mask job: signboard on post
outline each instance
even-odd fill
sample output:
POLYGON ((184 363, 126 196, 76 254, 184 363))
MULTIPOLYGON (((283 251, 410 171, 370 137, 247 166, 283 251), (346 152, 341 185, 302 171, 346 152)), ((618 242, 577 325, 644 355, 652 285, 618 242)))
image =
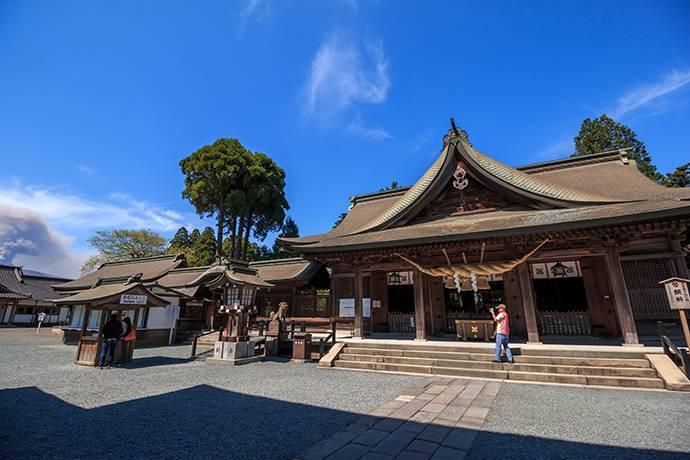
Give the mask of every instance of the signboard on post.
POLYGON ((688 287, 688 282, 690 281, 680 278, 670 278, 659 283, 664 285, 671 310, 683 310, 690 309, 690 293, 688 287))
POLYGON ((679 317, 687 345, 690 344, 690 331, 685 313, 685 310, 690 309, 690 294, 688 287, 689 280, 677 277, 674 277, 658 282, 664 285, 669 303, 670 308, 678 311, 679 317))
POLYGON ((147 295, 122 294, 120 298, 120 305, 146 305, 148 299, 147 295))

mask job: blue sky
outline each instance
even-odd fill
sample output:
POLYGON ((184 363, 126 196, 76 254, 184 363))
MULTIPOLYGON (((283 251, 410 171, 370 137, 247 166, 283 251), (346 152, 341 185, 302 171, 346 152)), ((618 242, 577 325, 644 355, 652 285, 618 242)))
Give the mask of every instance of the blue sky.
POLYGON ((342 0, 322 1, 30 1, 0 1, 0 260, 73 276, 89 250, 86 240, 97 229, 146 227, 170 236, 179 225, 203 226, 180 194, 184 183, 177 164, 182 157, 220 137, 238 137, 247 148, 268 153, 286 172, 290 212, 304 234, 326 231, 348 204, 348 196, 377 190, 395 180, 404 185, 412 184, 435 157, 453 115, 478 149, 514 166, 568 155, 582 119, 607 113, 632 127, 645 143, 663 173, 690 159, 690 7, 687 1, 498 2, 466 1, 435 2, 342 0))

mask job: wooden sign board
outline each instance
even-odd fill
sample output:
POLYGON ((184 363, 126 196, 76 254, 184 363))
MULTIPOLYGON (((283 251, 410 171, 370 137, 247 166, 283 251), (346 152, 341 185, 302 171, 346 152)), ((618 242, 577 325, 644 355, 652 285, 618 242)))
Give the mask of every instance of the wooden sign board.
POLYGON ((120 300, 120 305, 146 305, 147 303, 148 297, 149 296, 145 295, 122 294, 120 300))
POLYGON ((690 309, 690 292, 688 288, 688 280, 680 278, 671 278, 661 282, 665 287, 669 305, 672 310, 685 310, 690 309))

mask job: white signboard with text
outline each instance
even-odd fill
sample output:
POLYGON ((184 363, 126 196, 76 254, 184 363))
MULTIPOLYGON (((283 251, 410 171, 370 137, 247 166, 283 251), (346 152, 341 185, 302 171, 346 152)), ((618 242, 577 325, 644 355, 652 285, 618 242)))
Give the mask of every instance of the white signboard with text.
POLYGON ((363 317, 367 318, 371 317, 371 299, 369 298, 364 298, 362 299, 363 313, 363 317))
POLYGON ((690 309, 690 293, 688 287, 688 283, 679 279, 671 279, 664 283, 670 308, 673 310, 683 310, 690 309))
POLYGON ((148 295, 142 295, 122 294, 120 300, 120 305, 146 305, 148 299, 148 295))
POLYGON ((355 298, 345 298, 343 299, 339 299, 339 317, 355 317, 355 298))

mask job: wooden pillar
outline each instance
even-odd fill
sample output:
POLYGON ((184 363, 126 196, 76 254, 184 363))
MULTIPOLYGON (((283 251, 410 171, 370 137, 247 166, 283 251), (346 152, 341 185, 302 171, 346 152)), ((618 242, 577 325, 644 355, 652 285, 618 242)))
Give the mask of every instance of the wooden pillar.
POLYGON ((330 275, 330 282, 329 301, 330 315, 333 319, 338 316, 338 312, 336 310, 336 298, 335 281, 334 272, 332 271, 330 275))
MULTIPOLYGON (((688 268, 682 248, 682 243, 678 240, 672 240, 672 248, 677 255, 673 258, 675 263, 677 276, 687 279, 690 279, 690 271, 688 268)), ((685 338, 687 347, 690 347, 690 329, 685 310, 677 310, 678 312, 681 325, 685 338)))
POLYGON ((440 277, 435 277, 427 276, 429 288, 428 296, 429 298, 429 315, 431 325, 430 329, 432 335, 440 334, 446 331, 446 313, 445 296, 443 284, 443 279, 440 277))
POLYGON ((529 267, 528 263, 524 262, 517 266, 521 296, 521 300, 527 333, 528 342, 535 343, 539 343, 540 341, 537 321, 536 306, 533 289, 532 282, 529 271, 529 267))
POLYGON ((416 340, 424 341, 427 339, 425 305, 426 290, 424 289, 425 285, 424 274, 415 268, 413 275, 414 296, 415 302, 415 320, 416 340))
POLYGON ((364 334, 363 309, 363 304, 362 300, 363 294, 363 279, 361 269, 359 266, 354 266, 354 273, 355 276, 354 281, 355 312, 354 323, 354 332, 353 336, 356 338, 362 338, 364 334))
POLYGON ((634 345, 639 344, 639 340, 633 315, 632 309, 628 292, 623 273, 619 255, 616 247, 612 245, 606 247, 605 259, 606 261, 606 268, 609 275, 609 280, 613 298, 613 303, 617 316, 622 336, 625 344, 634 345))

